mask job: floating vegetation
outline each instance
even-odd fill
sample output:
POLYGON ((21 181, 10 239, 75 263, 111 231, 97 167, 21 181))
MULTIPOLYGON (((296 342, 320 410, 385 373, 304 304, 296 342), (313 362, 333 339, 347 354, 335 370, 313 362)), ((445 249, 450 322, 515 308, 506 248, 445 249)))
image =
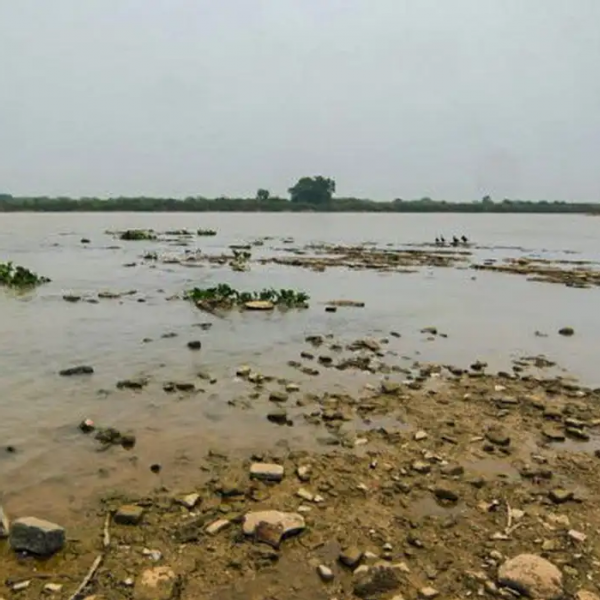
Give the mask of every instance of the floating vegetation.
POLYGON ((212 229, 198 229, 197 231, 197 235, 200 236, 215 236, 217 235, 217 231, 212 229))
POLYGON ((119 234, 119 239, 129 241, 135 241, 156 240, 157 238, 156 234, 152 230, 134 229, 129 230, 125 230, 119 234))
POLYGON ((0 263, 0 286, 4 286, 19 289, 25 289, 30 288, 49 282, 50 279, 40 276, 26 268, 21 266, 16 266, 11 262, 4 263, 0 263))
POLYGON ((218 309, 225 310, 236 308, 244 308, 250 310, 271 310, 276 307, 293 308, 304 308, 308 307, 309 296, 305 293, 289 289, 282 289, 278 290, 271 288, 260 291, 239 291, 226 284, 221 284, 208 288, 194 288, 185 293, 185 298, 194 302, 198 308, 211 312, 218 309))
POLYGON ((230 262, 230 265, 233 271, 242 272, 250 270, 249 262, 251 255, 251 251, 247 250, 237 249, 232 249, 233 254, 233 258, 230 262))

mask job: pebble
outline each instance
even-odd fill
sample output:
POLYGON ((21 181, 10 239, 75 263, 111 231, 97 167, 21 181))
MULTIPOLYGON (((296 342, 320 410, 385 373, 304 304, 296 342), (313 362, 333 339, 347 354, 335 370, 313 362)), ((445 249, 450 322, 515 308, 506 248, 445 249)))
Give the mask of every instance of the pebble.
POLYGON ((205 532, 210 535, 215 535, 222 531, 231 525, 231 521, 226 519, 220 519, 215 521, 207 526, 205 532))
POLYGON ((286 386, 286 390, 289 394, 290 393, 296 392, 300 390, 300 386, 298 384, 292 383, 288 383, 286 386))
POLYGON ((0 504, 0 539, 6 539, 9 535, 10 523, 8 518, 2 506, 0 504))
POLYGON ((192 340, 187 343, 187 347, 191 350, 200 350, 202 345, 200 340, 192 340))
POLYGON ((431 466, 429 463, 422 461, 417 460, 413 462, 411 466, 412 470, 422 474, 426 474, 430 472, 431 470, 431 466))
POLYGON ((278 482, 282 480, 284 476, 284 469, 283 465, 263 463, 253 463, 250 468, 250 476, 253 478, 266 481, 273 481, 278 482))
POLYGON ((561 504, 569 501, 574 498, 574 492, 560 488, 552 489, 548 494, 549 498, 556 504, 561 504))
POLYGON ((596 594, 592 592, 585 590, 579 590, 576 594, 575 596, 575 600, 600 600, 600 597, 596 594))
POLYGON ((457 492, 450 488, 445 486, 438 486, 434 488, 434 494, 438 500, 447 502, 451 503, 455 503, 459 501, 459 496, 457 492))
POLYGON ((424 440, 428 438, 428 434, 425 431, 421 430, 419 431, 417 431, 414 435, 414 440, 416 441, 420 441, 424 440))
POLYGON ((63 548, 65 544, 65 532, 64 528, 54 523, 33 517, 25 517, 14 521, 10 529, 9 538, 10 544, 12 549, 18 551, 26 551, 36 555, 47 556, 55 553, 63 548))
POLYGON ((11 589, 14 591, 22 591, 28 588, 29 588, 30 584, 31 584, 31 580, 24 580, 26 581, 21 581, 16 583, 12 585, 11 589))
POLYGON ((302 499, 311 502, 314 500, 314 497, 312 493, 311 493, 307 490, 303 488, 300 488, 296 493, 297 496, 302 499))
POLYGON ((530 554, 522 554, 508 560, 502 564, 498 572, 498 582, 502 585, 510 588, 521 594, 531 598, 547 600, 557 600, 563 596, 562 574, 556 566, 547 560, 539 556, 530 554))
POLYGON ((332 570, 326 566, 324 565, 320 565, 317 567, 317 571, 321 579, 325 582, 329 582, 333 580, 334 578, 334 574, 332 570))
POLYGON ((142 555, 148 557, 152 560, 156 562, 162 559, 162 553, 158 550, 153 550, 146 548, 145 547, 142 551, 142 555))
POLYGON ((188 509, 191 510, 197 505, 200 499, 200 494, 196 493, 192 493, 182 497, 178 502, 188 509))
POLYGON ((393 394, 397 393, 400 389, 400 383, 394 382, 388 380, 384 380, 381 384, 381 389, 382 393, 387 394, 393 394))
POLYGON ((272 391, 269 396, 269 400, 273 402, 282 403, 284 403, 288 401, 289 397, 287 393, 280 391, 272 391))
POLYGON ((57 593, 61 591, 63 587, 63 584, 49 583, 45 585, 44 586, 44 591, 50 593, 57 593))
POLYGON ((297 476, 299 480, 303 482, 307 482, 311 480, 310 479, 311 470, 309 466, 299 466, 296 471, 297 476))
POLYGON ((505 447, 510 445, 510 438, 502 427, 491 427, 486 433, 486 437, 492 444, 505 447))
POLYGON ((286 513, 273 510, 261 511, 247 513, 244 518, 243 529, 243 533, 248 536, 255 534, 258 527, 262 524, 266 524, 278 530, 281 537, 298 533, 305 529, 305 520, 300 514, 294 513, 286 513))
POLYGON ((574 335, 575 331, 572 327, 564 327, 560 329, 559 329, 558 333, 563 336, 570 336, 574 335))
POLYGON ((117 511, 114 516, 114 522, 120 525, 137 525, 141 522, 144 512, 144 508, 134 505, 122 505, 117 511))
POLYGON ((583 532, 580 532, 573 529, 569 530, 567 535, 573 540, 580 543, 584 543, 586 541, 587 537, 583 532))
POLYGON ((353 588, 354 594, 360 598, 365 599, 369 599, 375 596, 379 596, 397 590, 401 586, 401 581, 397 570, 388 565, 381 565, 370 568, 365 572, 361 572, 356 576, 353 588))
POLYGON ((59 371, 59 375, 65 377, 75 376, 80 375, 89 375, 94 373, 93 367, 88 365, 80 365, 82 366, 77 366, 64 369, 59 371))
POLYGON ((288 412, 284 409, 276 409, 278 410, 270 411, 267 415, 267 420, 273 423, 280 425, 286 425, 288 422, 288 412))
POLYGON ((432 587, 424 587, 419 590, 419 597, 424 599, 425 600, 430 600, 437 597, 439 594, 438 590, 432 587))
MULTIPOLYGON (((343 549, 340 553, 338 558, 341 563, 349 568, 354 569, 358 566, 361 561, 363 557, 363 553, 357 546, 351 546, 343 549)), ((375 554, 375 558, 377 558, 375 554)))
POLYGON ((246 365, 245 365, 238 367, 236 371, 236 375, 240 377, 248 377, 251 371, 250 367, 246 365))
POLYGON ((544 425, 542 428, 542 435, 547 439, 553 441, 564 441, 566 438, 565 432, 559 427, 554 425, 544 425))

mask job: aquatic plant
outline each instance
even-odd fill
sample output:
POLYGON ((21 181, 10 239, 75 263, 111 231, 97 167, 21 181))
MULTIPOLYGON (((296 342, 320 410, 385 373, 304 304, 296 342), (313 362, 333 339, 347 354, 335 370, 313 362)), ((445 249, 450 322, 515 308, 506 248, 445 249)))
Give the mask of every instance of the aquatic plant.
POLYGON ((197 231, 197 235, 200 236, 214 236, 218 235, 216 230, 208 229, 198 229, 197 231))
POLYGON ((258 291, 243 291, 237 290, 226 284, 219 285, 207 288, 194 288, 185 292, 185 298, 192 301, 200 308, 207 310, 241 308, 271 308, 277 306, 288 308, 304 308, 308 306, 309 296, 308 294, 290 289, 280 289, 268 288, 258 291), (262 303, 257 305, 254 303, 262 303))
POLYGON ((15 266, 11 261, 4 263, 0 263, 0 286, 3 286, 20 289, 24 289, 34 287, 48 282, 51 280, 39 275, 22 266, 15 266))
POLYGON ((129 241, 155 240, 156 236, 152 230, 133 229, 129 230, 126 230, 120 233, 119 239, 129 241))

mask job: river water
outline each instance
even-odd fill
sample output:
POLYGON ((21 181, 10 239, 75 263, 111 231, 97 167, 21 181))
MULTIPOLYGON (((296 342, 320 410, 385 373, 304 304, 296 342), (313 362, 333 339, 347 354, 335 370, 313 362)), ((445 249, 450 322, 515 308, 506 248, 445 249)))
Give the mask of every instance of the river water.
MULTIPOLYGON (((600 262, 599 219, 582 216, 353 214, 6 214, 0 216, 0 261, 12 260, 52 279, 50 283, 22 296, 0 289, 0 446, 14 446, 14 454, 0 449, 0 488, 7 500, 55 512, 57 502, 76 506, 86 493, 124 481, 141 487, 153 481, 147 465, 156 461, 167 467, 158 480, 181 483, 186 469, 207 448, 244 449, 283 443, 287 446, 311 444, 310 432, 301 428, 277 428, 264 420, 264 411, 244 410, 231 406, 248 388, 234 377, 236 365, 249 364, 265 372, 292 378, 294 372, 285 370, 286 360, 297 357, 305 335, 330 332, 344 339, 401 332, 401 338, 391 340, 395 351, 412 359, 466 365, 478 358, 497 368, 508 368, 512 358, 543 354, 589 385, 600 385, 596 348, 600 337, 599 290, 527 281, 526 277, 475 271, 465 268, 422 268, 416 273, 384 273, 339 269, 316 272, 300 268, 253 264, 250 272, 234 273, 228 266, 187 268, 178 264, 150 264, 139 259, 147 251, 178 254, 183 249, 168 242, 123 242, 106 232, 130 228, 175 229, 216 228, 218 236, 193 238, 191 246, 212 254, 227 251, 229 245, 269 238, 253 255, 268 255, 314 243, 404 245, 429 243, 438 235, 467 235, 476 246, 474 258, 536 257, 600 262), (289 287, 307 291, 311 297, 310 310, 267 314, 246 313, 217 318, 203 313, 185 301, 167 299, 194 285, 204 286, 224 282, 238 288, 289 287), (78 431, 77 424, 83 418, 137 432, 136 453, 98 452, 98 445, 78 431), (208 371, 220 381, 201 394, 186 398, 163 393, 162 381, 194 379, 200 370, 208 371), (62 299, 67 292, 91 297, 101 291, 126 292, 137 292, 119 299, 71 304, 62 299), (118 379, 146 376, 152 383, 142 394, 114 388, 118 379), (334 298, 362 300, 367 307, 326 313, 322 304, 334 298), (95 375, 84 378, 59 378, 58 370, 78 364, 94 365, 95 375), (419 330, 432 325, 449 336, 430 342, 419 330), (569 339, 557 335, 558 328, 572 325, 577 334, 569 339), (186 342, 199 338, 203 345, 201 352, 190 352, 186 342), (208 321, 214 324, 208 332, 198 326, 208 321)), ((363 385, 359 374, 330 375, 329 385, 341 388, 363 385)))

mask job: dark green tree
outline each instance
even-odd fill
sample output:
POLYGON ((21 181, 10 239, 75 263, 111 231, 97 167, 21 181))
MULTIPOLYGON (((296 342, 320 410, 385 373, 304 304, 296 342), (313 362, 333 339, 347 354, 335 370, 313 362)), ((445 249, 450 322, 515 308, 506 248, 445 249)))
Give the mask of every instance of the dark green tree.
POLYGON ((260 201, 264 201, 264 202, 268 201, 270 197, 270 193, 269 190, 260 188, 262 189, 258 189, 257 193, 256 194, 256 199, 260 201))
POLYGON ((292 187, 288 190, 291 196, 291 201, 298 204, 319 205, 327 204, 331 201, 336 188, 335 180, 321 176, 303 177, 292 187))

